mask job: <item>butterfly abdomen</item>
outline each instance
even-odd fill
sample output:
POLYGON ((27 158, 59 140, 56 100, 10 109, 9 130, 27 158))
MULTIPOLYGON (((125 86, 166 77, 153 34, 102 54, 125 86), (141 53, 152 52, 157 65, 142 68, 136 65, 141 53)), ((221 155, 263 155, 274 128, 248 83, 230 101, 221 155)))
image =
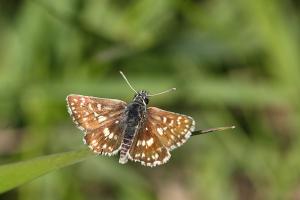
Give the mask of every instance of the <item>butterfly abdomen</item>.
POLYGON ((120 157, 119 162, 123 164, 125 164, 128 160, 128 155, 127 155, 131 146, 133 142, 135 130, 135 128, 131 127, 127 127, 125 130, 123 140, 121 146, 120 153, 120 157))
POLYGON ((126 117, 125 121, 126 123, 122 142, 120 152, 120 157, 119 162, 123 164, 125 164, 128 160, 128 153, 131 147, 142 120, 142 116, 144 115, 143 111, 144 109, 143 105, 133 102, 127 106, 125 113, 126 117))

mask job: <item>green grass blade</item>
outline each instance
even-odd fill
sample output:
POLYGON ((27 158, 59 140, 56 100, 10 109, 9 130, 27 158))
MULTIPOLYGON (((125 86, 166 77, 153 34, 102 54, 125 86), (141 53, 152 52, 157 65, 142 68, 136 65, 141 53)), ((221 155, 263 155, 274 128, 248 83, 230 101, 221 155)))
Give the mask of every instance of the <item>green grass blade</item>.
POLYGON ((33 180, 38 177, 50 172, 69 165, 79 162, 92 156, 92 154, 87 150, 77 150, 75 151, 67 152, 44 156, 29 160, 0 166, 0 193, 4 192, 19 186, 25 183, 33 180))

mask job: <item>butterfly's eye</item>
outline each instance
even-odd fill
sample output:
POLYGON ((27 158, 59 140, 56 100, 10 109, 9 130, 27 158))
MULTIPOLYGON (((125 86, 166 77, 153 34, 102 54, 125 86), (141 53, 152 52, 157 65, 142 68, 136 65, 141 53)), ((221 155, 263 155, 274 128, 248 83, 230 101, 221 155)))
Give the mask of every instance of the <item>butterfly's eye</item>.
POLYGON ((144 101, 147 105, 149 102, 149 101, 148 97, 146 97, 145 96, 144 101))

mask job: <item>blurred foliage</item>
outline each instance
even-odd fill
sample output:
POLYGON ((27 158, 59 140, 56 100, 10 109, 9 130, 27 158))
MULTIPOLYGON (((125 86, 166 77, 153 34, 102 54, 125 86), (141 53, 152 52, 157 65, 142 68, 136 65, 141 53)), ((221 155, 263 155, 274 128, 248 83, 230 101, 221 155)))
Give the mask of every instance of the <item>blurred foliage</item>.
POLYGON ((175 86, 176 92, 151 98, 150 105, 193 116, 197 122, 197 128, 204 128, 236 124, 237 129, 221 133, 194 137, 182 147, 172 153, 172 159, 165 165, 151 169, 132 162, 122 166, 117 163, 117 158, 96 157, 39 178, 28 184, 0 195, 0 199, 10 200, 53 199, 165 199, 300 199, 300 137, 298 133, 300 117, 300 83, 299 2, 291 0, 255 0, 249 1, 207 0, 166 0, 162 1, 142 0, 86 0, 66 1, 52 0, 0 0, 0 165, 48 154, 86 148, 82 143, 80 131, 75 128, 66 111, 65 98, 70 93, 122 99, 129 102, 133 95, 117 71, 123 70, 136 89, 146 89, 154 93, 175 86))

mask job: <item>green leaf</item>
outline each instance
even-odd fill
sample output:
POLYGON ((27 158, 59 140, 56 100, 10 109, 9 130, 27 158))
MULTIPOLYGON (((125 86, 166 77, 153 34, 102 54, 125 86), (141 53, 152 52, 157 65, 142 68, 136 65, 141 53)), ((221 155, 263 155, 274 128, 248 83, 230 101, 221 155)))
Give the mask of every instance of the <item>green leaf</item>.
POLYGON ((33 180, 38 177, 50 172, 69 165, 79 162, 92 156, 92 154, 87 150, 77 150, 75 151, 67 152, 44 156, 29 160, 0 166, 0 193, 4 192, 19 186, 25 183, 33 180))

